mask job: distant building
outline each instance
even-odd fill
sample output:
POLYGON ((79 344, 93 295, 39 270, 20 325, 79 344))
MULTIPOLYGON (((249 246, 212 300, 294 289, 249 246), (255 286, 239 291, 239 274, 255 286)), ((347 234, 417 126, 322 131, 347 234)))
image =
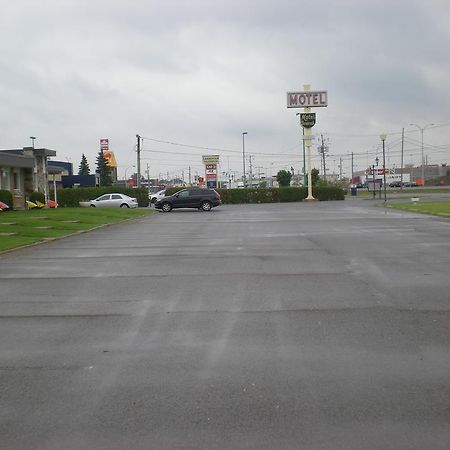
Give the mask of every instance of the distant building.
POLYGON ((13 198, 13 205, 10 205, 15 209, 24 209, 27 199, 32 192, 36 191, 44 193, 46 201, 48 200, 48 158, 56 155, 55 151, 44 148, 25 147, 21 149, 0 150, 0 188, 11 191, 13 198))

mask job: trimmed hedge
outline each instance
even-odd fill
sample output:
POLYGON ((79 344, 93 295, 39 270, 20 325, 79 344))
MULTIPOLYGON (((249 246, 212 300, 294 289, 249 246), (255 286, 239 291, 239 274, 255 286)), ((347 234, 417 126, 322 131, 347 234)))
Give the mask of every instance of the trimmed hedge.
POLYGON ((8 190, 0 190, 0 201, 8 205, 11 210, 13 209, 13 198, 12 193, 8 190))
POLYGON ((45 193, 35 191, 31 193, 29 199, 30 201, 36 203, 36 201, 38 201, 42 203, 45 203, 45 193))
MULTIPOLYGON (((305 187, 286 187, 282 188, 268 188, 246 189, 215 189, 221 196, 222 203, 227 204, 271 203, 288 202, 297 202, 302 201, 308 196, 308 189, 305 187)), ((342 188, 334 186, 325 186, 323 187, 313 187, 313 196, 321 201, 338 200, 345 200, 345 193, 342 188)), ((169 196, 185 188, 170 188, 166 191, 169 196)))
POLYGON ((148 207, 149 203, 148 192, 146 188, 135 189, 131 188, 123 188, 115 186, 109 186, 110 187, 74 188, 70 188, 62 189, 57 191, 58 201, 58 205, 65 207, 78 207, 80 201, 87 201, 92 200, 104 194, 111 193, 121 193, 137 199, 139 207, 148 207))

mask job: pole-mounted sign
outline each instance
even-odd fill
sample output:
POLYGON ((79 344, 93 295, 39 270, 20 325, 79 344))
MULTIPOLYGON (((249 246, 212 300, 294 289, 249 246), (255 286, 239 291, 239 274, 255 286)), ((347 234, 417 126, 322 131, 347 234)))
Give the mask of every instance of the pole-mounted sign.
POLYGON ((287 92, 287 108, 300 108, 323 107, 327 107, 327 91, 303 91, 299 92, 287 92))
POLYGON ((304 128, 311 128, 315 125, 316 121, 316 114, 314 113, 302 113, 300 114, 300 118, 301 126, 304 128))
POLYGON ((299 92, 287 92, 287 108, 304 108, 304 113, 300 114, 300 123, 303 128, 303 134, 304 146, 307 147, 308 155, 308 195, 305 200, 315 200, 312 194, 312 182, 311 171, 312 167, 311 158, 312 132, 311 128, 315 125, 316 120, 315 113, 311 113, 311 108, 328 106, 327 91, 310 91, 310 85, 305 84, 303 87, 304 90, 299 92))

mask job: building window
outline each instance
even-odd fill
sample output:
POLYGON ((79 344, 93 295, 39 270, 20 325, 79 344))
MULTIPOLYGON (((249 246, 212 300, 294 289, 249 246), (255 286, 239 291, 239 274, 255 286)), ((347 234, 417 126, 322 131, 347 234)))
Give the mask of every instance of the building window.
POLYGON ((11 189, 10 184, 10 174, 9 169, 1 169, 0 172, 0 189, 9 190, 11 189))
POLYGON ((16 171, 14 171, 13 174, 13 189, 16 191, 21 191, 20 178, 20 172, 16 171))

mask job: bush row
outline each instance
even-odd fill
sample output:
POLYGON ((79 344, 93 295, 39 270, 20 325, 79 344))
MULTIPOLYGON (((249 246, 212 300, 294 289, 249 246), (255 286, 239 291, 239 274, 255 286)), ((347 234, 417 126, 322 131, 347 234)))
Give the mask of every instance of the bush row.
MULTIPOLYGON (((247 189, 215 189, 221 196, 222 203, 227 204, 269 203, 288 202, 296 202, 304 200, 307 196, 309 190, 305 187, 288 187, 284 188, 269 188, 247 189)), ((336 200, 345 200, 345 193, 342 188, 334 186, 313 187, 313 196, 321 201, 336 200)), ((166 195, 170 195, 184 188, 169 188, 166 195)))
POLYGON ((38 201, 41 203, 45 203, 45 193, 35 191, 31 193, 29 199, 30 201, 35 203, 38 201))
POLYGON ((12 193, 8 190, 0 190, 0 201, 4 203, 10 207, 11 210, 13 207, 13 200, 12 193))
POLYGON ((148 190, 144 188, 135 189, 131 188, 123 188, 115 186, 109 186, 109 187, 75 188, 70 188, 62 189, 57 191, 58 203, 60 206, 69 207, 78 207, 80 202, 92 200, 104 194, 115 192, 125 194, 131 197, 136 198, 140 207, 147 207, 149 203, 148 194, 148 190))

